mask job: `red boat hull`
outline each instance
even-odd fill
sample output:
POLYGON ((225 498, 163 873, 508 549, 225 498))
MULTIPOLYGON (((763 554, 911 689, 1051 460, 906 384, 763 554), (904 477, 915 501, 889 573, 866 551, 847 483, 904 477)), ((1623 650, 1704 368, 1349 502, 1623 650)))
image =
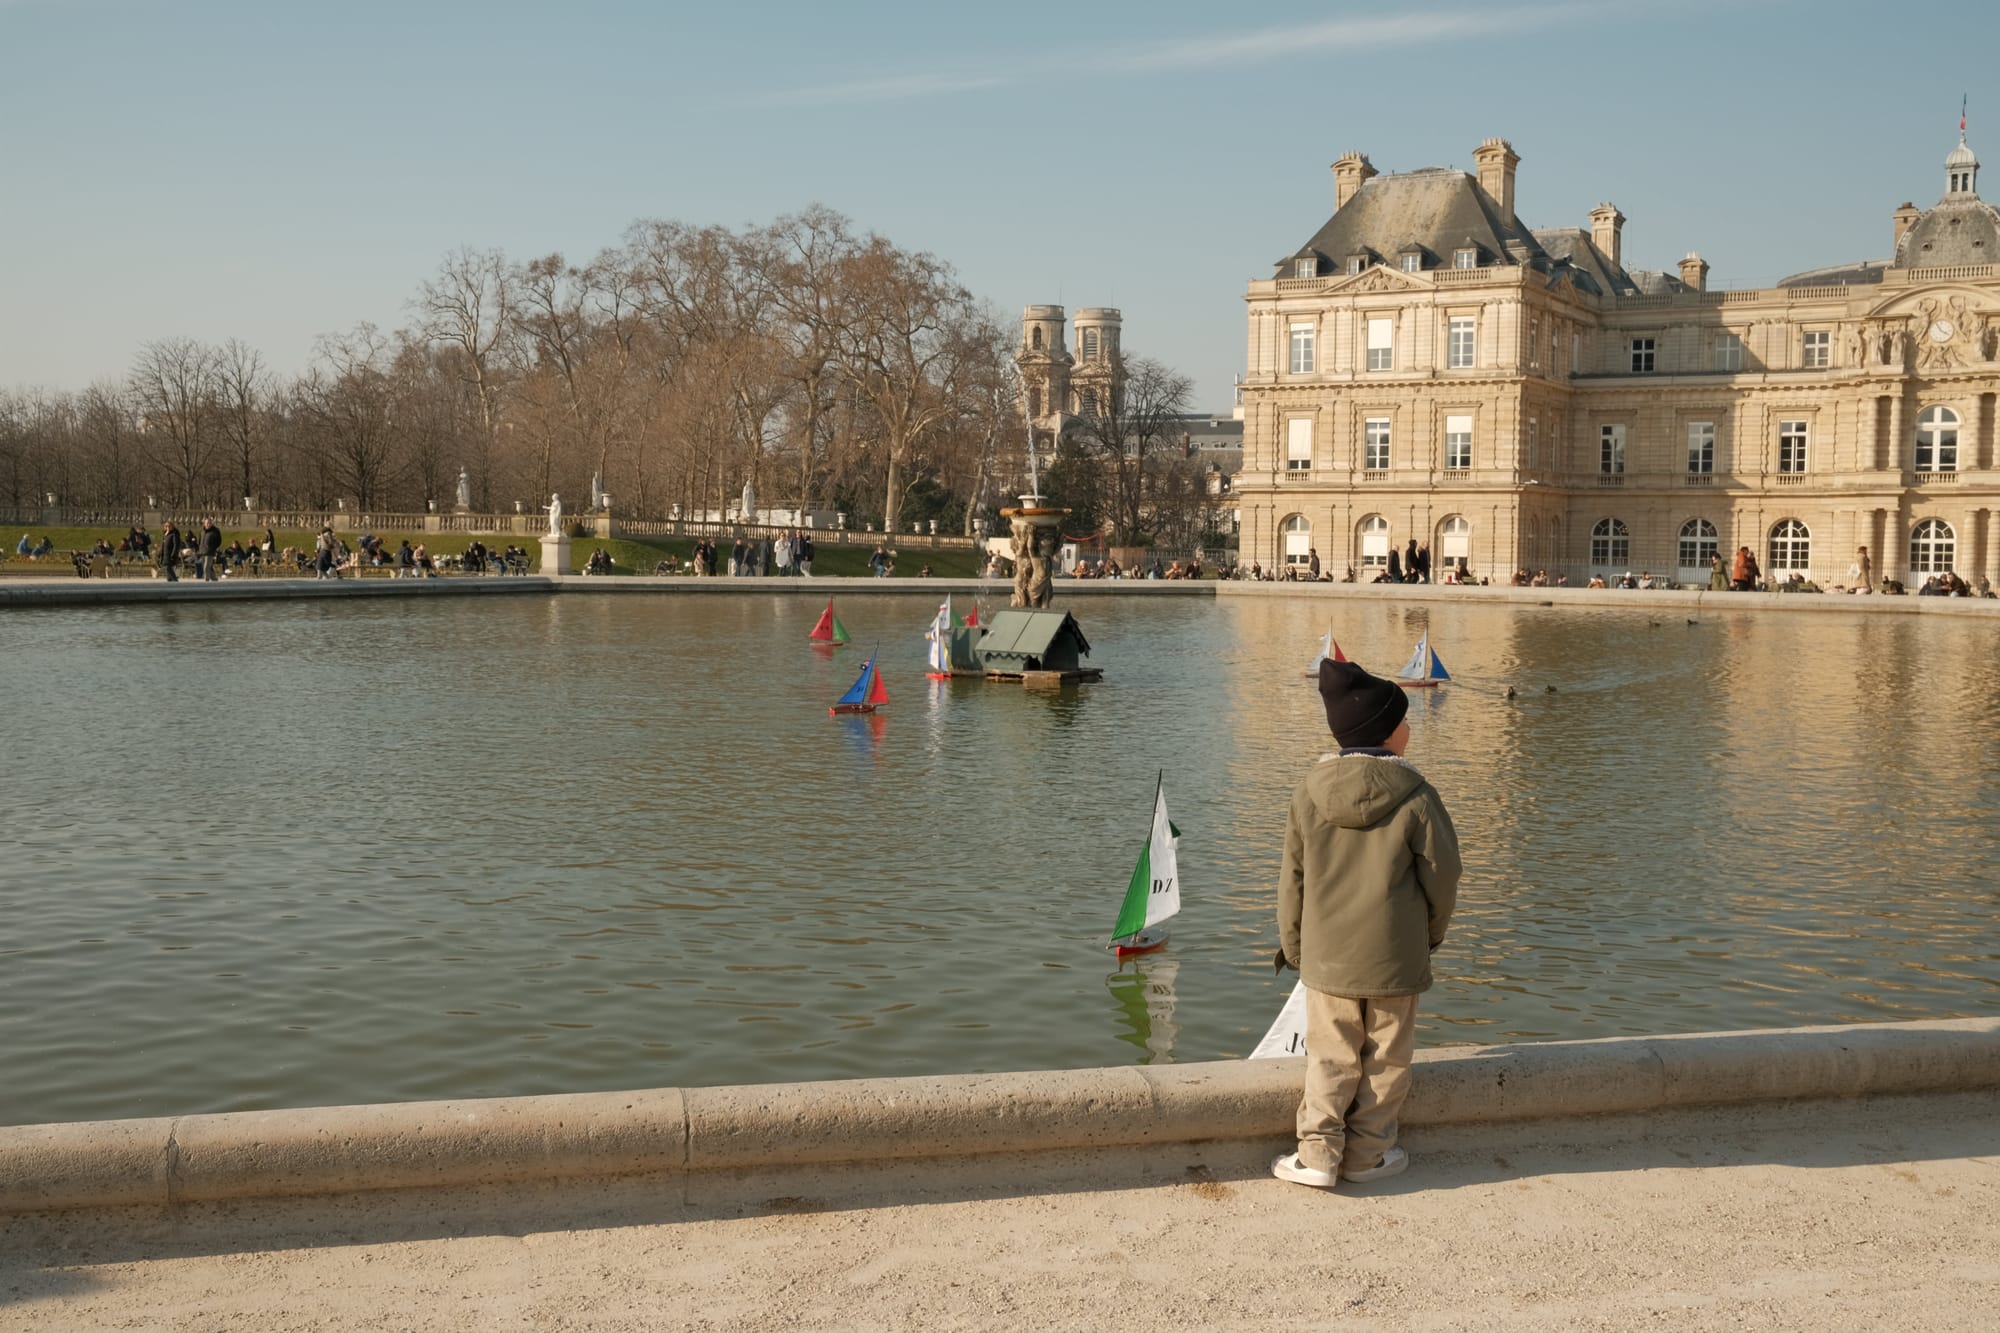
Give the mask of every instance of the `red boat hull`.
POLYGON ((1154 953, 1165 947, 1169 940, 1163 937, 1152 943, 1134 945, 1116 944, 1111 946, 1114 956, 1119 959, 1154 953))
POLYGON ((876 708, 876 704, 864 703, 863 704, 841 705, 830 706, 829 711, 830 716, 873 713, 876 708))

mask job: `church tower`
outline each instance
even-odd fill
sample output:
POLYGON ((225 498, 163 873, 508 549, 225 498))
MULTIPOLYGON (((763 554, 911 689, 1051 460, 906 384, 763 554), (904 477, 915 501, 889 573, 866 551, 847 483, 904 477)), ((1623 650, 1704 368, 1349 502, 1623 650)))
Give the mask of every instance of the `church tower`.
POLYGON ((1069 410, 1070 374, 1074 361, 1065 345, 1066 318, 1063 305, 1026 305, 1023 316, 1021 344, 1016 357, 1024 395, 1023 409, 1029 426, 1052 440, 1059 434, 1062 416, 1069 410))

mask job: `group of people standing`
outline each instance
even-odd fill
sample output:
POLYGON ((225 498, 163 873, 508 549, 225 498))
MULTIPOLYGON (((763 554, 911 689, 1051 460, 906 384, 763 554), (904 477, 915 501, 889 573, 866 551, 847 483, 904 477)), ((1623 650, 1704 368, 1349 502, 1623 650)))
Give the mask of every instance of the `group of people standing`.
MULTIPOLYGON (((809 533, 796 529, 786 529, 774 539, 737 537, 729 550, 727 573, 732 577, 757 577, 772 573, 782 576, 799 575, 811 577, 815 546, 809 533)), ((703 538, 696 542, 692 557, 692 573, 698 577, 711 577, 717 575, 718 549, 713 539, 703 538)))

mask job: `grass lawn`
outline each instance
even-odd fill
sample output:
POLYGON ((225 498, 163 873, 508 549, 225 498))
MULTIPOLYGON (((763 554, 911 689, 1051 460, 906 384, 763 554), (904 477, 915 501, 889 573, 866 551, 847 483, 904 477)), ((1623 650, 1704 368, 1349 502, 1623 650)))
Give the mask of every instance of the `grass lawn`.
MULTIPOLYGON (((69 552, 90 550, 101 536, 115 548, 125 534, 123 528, 29 528, 0 532, 0 556, 11 571, 32 568, 39 574, 73 574, 69 552), (53 541, 52 555, 31 563, 14 553, 23 531, 39 542, 45 535, 53 541)), ((596 549, 608 549, 618 574, 651 574, 660 561, 672 555, 685 570, 693 558, 693 538, 576 538, 572 545, 572 565, 580 571, 596 549)), ((475 541, 503 551, 509 543, 528 549, 532 560, 540 560, 537 538, 499 534, 432 534, 386 531, 375 532, 392 552, 402 540, 424 545, 433 556, 462 554, 475 541)), ((979 571, 979 555, 971 548, 898 547, 895 578, 915 577, 927 562, 935 577, 975 577, 979 571)), ((813 571, 818 576, 868 576, 873 542, 858 542, 845 546, 817 543, 813 571)), ((292 547, 312 552, 315 533, 303 530, 283 530, 273 533, 279 550, 292 547)), ((239 539, 247 547, 262 540, 263 529, 224 528, 224 546, 239 539)), ((718 543, 718 562, 726 568, 728 544, 718 543)), ((353 547, 359 534, 343 533, 343 538, 353 547)))

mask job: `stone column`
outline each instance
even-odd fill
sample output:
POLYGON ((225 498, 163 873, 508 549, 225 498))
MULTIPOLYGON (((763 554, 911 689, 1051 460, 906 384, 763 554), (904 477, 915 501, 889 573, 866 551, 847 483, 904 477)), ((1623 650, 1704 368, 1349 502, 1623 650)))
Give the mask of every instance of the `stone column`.
POLYGON ((1900 385, 1897 392, 1890 400, 1889 428, 1888 467, 1898 486, 1902 485, 1904 473, 1907 467, 1908 451, 1904 436, 1904 413, 1903 394, 1900 385))

